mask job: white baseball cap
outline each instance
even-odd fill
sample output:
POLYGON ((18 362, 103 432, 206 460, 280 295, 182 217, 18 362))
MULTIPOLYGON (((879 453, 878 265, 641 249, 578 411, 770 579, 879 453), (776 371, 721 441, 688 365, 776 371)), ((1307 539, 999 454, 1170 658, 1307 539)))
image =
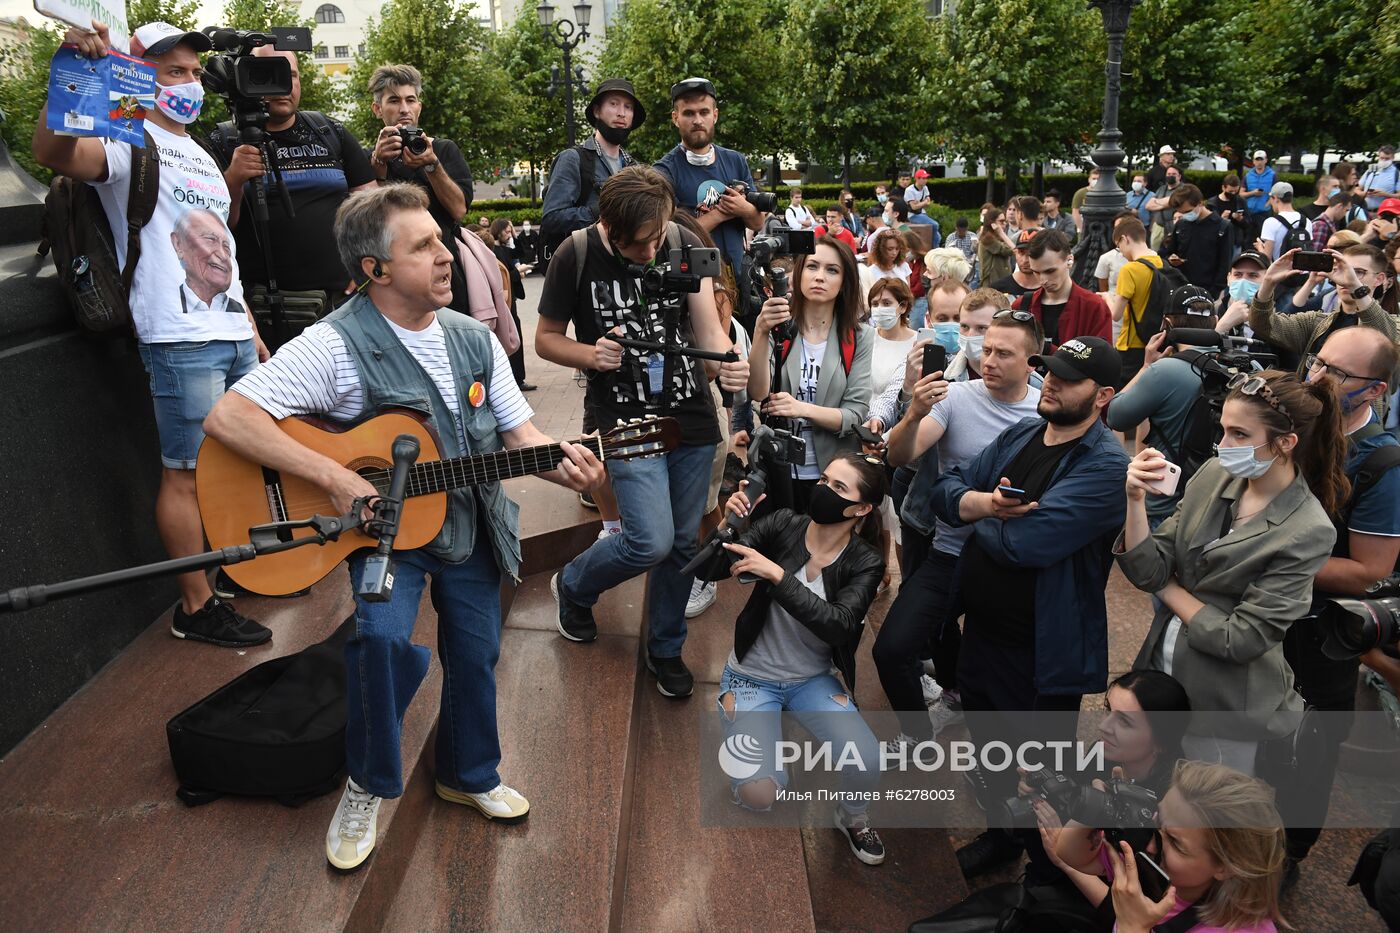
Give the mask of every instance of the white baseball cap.
POLYGON ((1254 151, 1253 156, 1254 159, 1264 158, 1267 159, 1267 154, 1264 150, 1261 149, 1254 151))
POLYGON ((1164 154, 1175 154, 1175 150, 1169 145, 1162 145, 1159 150, 1159 155, 1164 154))
POLYGON ((196 52, 208 52, 212 47, 212 41, 208 36, 200 32, 189 32, 164 22, 152 22, 137 28, 131 39, 131 53, 138 57, 158 57, 169 51, 182 42, 189 44, 196 52))

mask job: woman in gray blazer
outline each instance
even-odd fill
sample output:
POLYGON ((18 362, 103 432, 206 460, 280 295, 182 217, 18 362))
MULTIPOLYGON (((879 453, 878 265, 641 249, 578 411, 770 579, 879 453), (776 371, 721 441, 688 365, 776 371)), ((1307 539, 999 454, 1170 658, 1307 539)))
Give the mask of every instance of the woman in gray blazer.
POLYGON ((1205 463, 1191 480, 1176 512, 1150 533, 1144 495, 1168 478, 1170 466, 1158 450, 1145 448, 1130 463, 1126 480, 1127 518, 1116 554, 1123 573, 1137 588, 1156 595, 1161 604, 1134 666, 1162 670, 1183 683, 1196 714, 1182 746, 1188 758, 1220 762, 1252 775, 1258 742, 1291 733, 1303 706, 1281 647, 1285 633, 1309 609, 1314 578, 1331 552, 1336 534, 1330 517, 1343 506, 1350 488, 1343 469, 1346 446, 1339 403, 1330 380, 1307 385, 1292 374, 1270 371, 1235 377, 1221 413, 1222 436, 1217 457, 1205 463))
POLYGON ((826 466, 841 451, 860 452, 860 439, 853 431, 866 420, 871 397, 870 366, 875 334, 872 328, 860 322, 863 306, 857 262, 850 249, 834 237, 822 237, 812 255, 803 256, 795 271, 791 297, 773 297, 766 300, 754 326, 748 397, 763 400, 761 410, 766 420, 773 417, 795 419, 807 444, 806 463, 793 467, 793 510, 805 513, 811 489, 826 466), (773 363, 778 365, 778 385, 772 385, 773 363))

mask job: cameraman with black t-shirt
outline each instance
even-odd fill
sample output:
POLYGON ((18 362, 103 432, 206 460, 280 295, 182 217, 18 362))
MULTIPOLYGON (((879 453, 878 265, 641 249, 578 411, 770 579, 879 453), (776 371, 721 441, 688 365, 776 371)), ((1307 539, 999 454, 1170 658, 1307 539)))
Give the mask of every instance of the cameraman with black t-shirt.
POLYGON ((262 46, 252 52, 259 57, 284 56, 291 64, 292 88, 290 96, 266 99, 269 116, 265 132, 295 217, 287 216, 275 187, 278 177, 267 174, 269 224, 265 233, 256 228, 250 203, 245 210, 242 201, 251 195, 251 180, 268 172, 259 148, 240 143, 232 122, 221 123, 208 138, 231 193, 243 192, 231 202, 229 224, 235 235, 240 272, 248 303, 260 318, 266 310, 266 286, 269 281, 260 236, 270 237, 276 284, 288 299, 310 302, 318 299, 308 292, 322 293, 318 318, 345 300, 352 278, 341 262, 332 231, 336 211, 351 192, 376 186, 377 182, 361 145, 341 124, 315 111, 299 111, 301 87, 296 54, 262 46))
POLYGON ((429 212, 440 226, 443 242, 452 254, 452 309, 469 314, 467 288, 456 240, 457 232, 473 200, 473 180, 468 166, 458 146, 450 140, 421 135, 417 141, 426 146, 420 153, 405 147, 400 131, 403 127, 418 127, 423 108, 421 73, 410 65, 384 65, 375 69, 368 84, 374 114, 385 123, 374 144, 371 161, 376 177, 383 182, 412 182, 425 190, 429 200, 429 212))
POLYGON ((658 679, 658 690, 667 697, 689 697, 694 680, 680 656, 687 632, 685 614, 693 578, 679 572, 697 553, 701 517, 706 511, 711 465, 721 438, 708 380, 716 374, 721 388, 734 393, 748 386, 748 361, 709 363, 675 354, 649 353, 626 348, 609 338, 616 336, 720 352, 736 349, 721 327, 711 278, 668 310, 668 298, 642 295, 637 267, 665 260, 673 244, 702 247, 697 237, 670 222, 676 195, 666 177, 649 166, 631 166, 618 171, 599 189, 598 222, 564 241, 551 260, 540 302, 535 350, 541 358, 588 373, 588 401, 600 431, 606 432, 628 419, 656 415, 676 418, 682 431, 680 448, 656 457, 606 463, 621 514, 622 533, 603 537, 562 569, 550 583, 559 603, 558 629, 569 641, 592 642, 598 635, 591 609, 603 592, 649 570, 647 667, 658 679), (565 334, 572 321, 575 337, 565 334))

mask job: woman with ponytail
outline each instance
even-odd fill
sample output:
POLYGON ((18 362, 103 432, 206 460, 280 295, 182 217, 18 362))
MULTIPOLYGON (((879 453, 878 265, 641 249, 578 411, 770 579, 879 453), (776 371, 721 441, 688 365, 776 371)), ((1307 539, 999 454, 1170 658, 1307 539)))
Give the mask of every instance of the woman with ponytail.
MULTIPOLYGON (((783 711, 821 714, 803 717, 804 726, 821 742, 830 742, 847 796, 836 808, 833 819, 858 859, 873 866, 885 860, 884 847, 867 814, 867 797, 877 788, 880 774, 880 744, 857 710, 853 697, 857 649, 868 612, 886 566, 881 554, 879 505, 887 493, 886 471, 880 458, 845 451, 836 455, 822 472, 803 516, 781 507, 754 521, 735 543, 724 545, 733 561, 711 569, 709 576, 750 574, 758 580, 736 623, 735 642, 722 675, 718 702, 727 735, 761 763, 737 762, 748 773, 739 778, 730 769, 735 804, 763 812, 772 806, 787 778, 775 755, 783 711), (859 762, 839 757, 848 747, 859 751, 859 762)), ((728 511, 747 517, 754 506, 741 488, 727 503, 728 511)))
POLYGON ((1154 533, 1149 530, 1144 496, 1169 473, 1166 459, 1154 448, 1143 449, 1130 463, 1126 479, 1127 519, 1116 553, 1123 573, 1137 588, 1156 595, 1161 604, 1134 667, 1165 671, 1184 685, 1197 716, 1182 744, 1187 758, 1223 763, 1252 775, 1258 742, 1291 733, 1302 707, 1282 645, 1290 624, 1308 614, 1315 577, 1331 553, 1336 534, 1331 518, 1344 506, 1350 490, 1343 466, 1347 448, 1339 399, 1331 379, 1308 384, 1290 374, 1272 370, 1235 376, 1221 414, 1222 437, 1216 458, 1206 462, 1190 481, 1176 511, 1154 533))

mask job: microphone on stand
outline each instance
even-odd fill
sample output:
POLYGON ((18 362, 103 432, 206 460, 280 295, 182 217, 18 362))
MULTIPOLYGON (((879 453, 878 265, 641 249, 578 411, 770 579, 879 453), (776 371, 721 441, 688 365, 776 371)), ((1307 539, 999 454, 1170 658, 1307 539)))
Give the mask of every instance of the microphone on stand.
POLYGON ((375 552, 366 559, 357 594, 372 602, 387 602, 391 597, 394 580, 391 553, 399 527, 409 473, 420 451, 419 440, 411 434, 400 434, 392 445, 393 464, 388 495, 375 501, 375 516, 366 523, 366 530, 378 529, 378 545, 375 552))

